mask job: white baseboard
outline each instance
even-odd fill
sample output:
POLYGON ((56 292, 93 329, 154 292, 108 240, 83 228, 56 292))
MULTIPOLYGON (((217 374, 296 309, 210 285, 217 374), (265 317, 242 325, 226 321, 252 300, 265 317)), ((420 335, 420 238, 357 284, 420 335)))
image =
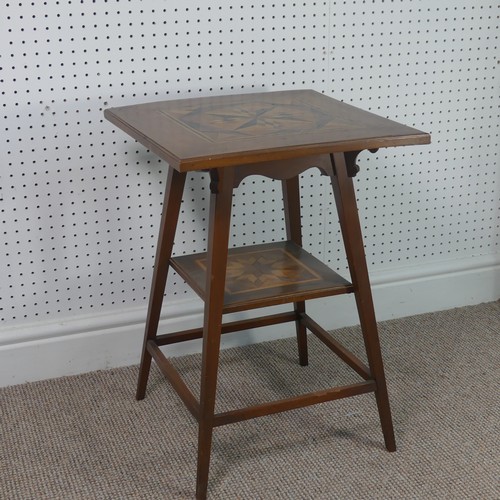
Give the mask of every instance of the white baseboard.
MULTIPOLYGON (((0 329, 0 387, 138 363, 146 314, 145 308, 134 308, 116 312, 70 318, 64 321, 29 324, 0 329)), ((408 267, 375 272, 371 275, 374 300, 378 321, 492 301, 500 299, 500 255, 491 255, 474 258, 441 262, 426 266, 408 267)), ((352 295, 308 301, 308 313, 327 330, 357 324, 358 320, 352 295)), ((163 333, 198 327, 202 324, 202 302, 194 299, 168 305, 163 310, 159 330, 163 333)), ((250 344, 294 335, 294 325, 284 324, 258 330, 225 335, 222 341, 222 348, 250 344)), ((201 341, 192 341, 169 347, 168 354, 177 356, 200 351, 201 341)), ((252 317, 251 312, 232 315, 229 319, 252 317)), ((285 306, 265 310, 269 314, 287 309, 285 306)))

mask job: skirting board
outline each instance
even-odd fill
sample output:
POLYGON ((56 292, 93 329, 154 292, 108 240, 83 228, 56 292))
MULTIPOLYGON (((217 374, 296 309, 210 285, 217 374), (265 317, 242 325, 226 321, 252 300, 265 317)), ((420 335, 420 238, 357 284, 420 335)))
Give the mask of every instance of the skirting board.
MULTIPOLYGON (((75 318, 56 322, 47 322, 0 329, 0 387, 134 364, 139 362, 146 311, 143 307, 122 311, 75 318)), ((500 259, 498 254, 470 259, 440 262, 431 266, 376 272, 371 275, 376 314, 378 321, 498 300, 500 296, 500 259)), ((307 303, 308 313, 325 328, 332 329, 358 324, 353 295, 311 301, 307 303)), ((202 324, 202 301, 193 299, 168 305, 163 309, 159 332, 164 333, 198 327, 202 324)), ((226 335, 222 338, 222 348, 244 345, 296 335, 293 323, 226 335)), ((168 347, 169 356, 177 356, 201 351, 201 341, 191 341, 168 347)), ((226 321, 252 317, 252 311, 224 317, 226 321)), ((262 314, 284 311, 284 307, 262 309, 262 314)))

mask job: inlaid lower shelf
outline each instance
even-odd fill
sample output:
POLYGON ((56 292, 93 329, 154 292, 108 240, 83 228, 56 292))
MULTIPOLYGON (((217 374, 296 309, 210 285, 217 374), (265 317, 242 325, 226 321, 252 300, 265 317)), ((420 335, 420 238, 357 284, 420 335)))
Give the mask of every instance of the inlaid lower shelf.
MULTIPOLYGON (((240 311, 256 308, 354 292, 353 285, 295 243, 288 241, 229 249, 225 284, 224 313, 240 311)), ((207 260, 207 253, 201 253, 192 255, 173 257, 169 263, 204 301, 205 295, 207 260)))

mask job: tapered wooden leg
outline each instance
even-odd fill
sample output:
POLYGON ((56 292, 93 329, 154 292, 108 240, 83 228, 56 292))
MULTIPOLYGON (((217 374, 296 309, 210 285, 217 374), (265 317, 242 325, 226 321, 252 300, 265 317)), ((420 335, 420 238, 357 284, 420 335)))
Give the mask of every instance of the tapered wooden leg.
POLYGON ((140 400, 144 398, 151 364, 151 356, 146 347, 148 341, 156 337, 169 266, 169 261, 171 256, 185 181, 186 174, 180 173, 169 166, 167 182, 165 189, 163 209, 161 220, 153 275, 146 324, 137 388, 136 399, 140 400))
POLYGON ((377 387, 375 394, 386 447, 390 451, 395 451, 396 447, 390 408, 375 316, 360 224, 357 209, 356 198, 352 178, 348 176, 345 156, 341 152, 331 155, 334 172, 331 177, 341 229, 346 251, 352 281, 355 291, 355 297, 369 365, 371 371, 377 387))
POLYGON ((211 190, 207 266, 207 275, 204 317, 200 394, 200 410, 198 444, 198 455, 196 499, 205 499, 207 490, 213 426, 222 319, 225 280, 229 238, 234 173, 232 168, 211 171, 211 190))
MULTIPOLYGON (((300 195, 299 176, 282 181, 284 209, 287 239, 292 241, 302 247, 301 221, 300 206, 300 195)), ((296 319, 296 330, 299 358, 299 362, 302 367, 308 365, 308 353, 306 327, 300 319, 296 319)), ((294 302, 294 310, 298 317, 305 312, 305 301, 294 302)))

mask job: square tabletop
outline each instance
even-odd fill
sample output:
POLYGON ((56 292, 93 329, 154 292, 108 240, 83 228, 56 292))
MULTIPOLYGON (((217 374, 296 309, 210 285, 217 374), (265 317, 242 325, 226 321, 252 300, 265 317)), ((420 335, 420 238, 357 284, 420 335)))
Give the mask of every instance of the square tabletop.
POLYGON ((285 91, 216 96, 152 102, 107 109, 104 113, 106 118, 166 161, 180 172, 232 166, 339 152, 357 151, 387 147, 430 143, 429 134, 344 103, 312 90, 292 90, 285 91))

